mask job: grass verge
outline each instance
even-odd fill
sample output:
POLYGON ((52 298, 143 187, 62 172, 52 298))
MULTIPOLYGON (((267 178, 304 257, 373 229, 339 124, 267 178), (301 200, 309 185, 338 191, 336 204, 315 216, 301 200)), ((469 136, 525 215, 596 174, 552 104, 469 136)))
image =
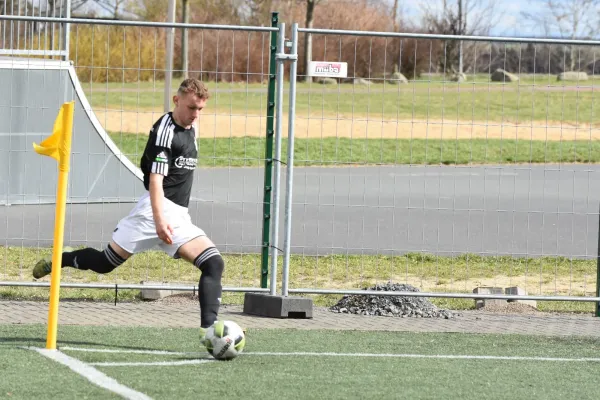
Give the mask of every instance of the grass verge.
MULTIPOLYGON (((440 292, 471 293, 474 288, 481 286, 522 287, 531 295, 553 295, 592 296, 596 289, 596 261, 549 257, 535 258, 487 257, 471 254, 447 257, 416 253, 395 256, 367 256, 335 255, 314 257, 292 255, 290 262, 290 288, 357 289, 370 287, 377 283, 393 282, 410 284, 425 292, 440 292)), ((105 276, 86 271, 65 268, 62 275, 63 282, 80 283, 102 283, 106 284, 139 283, 143 281, 181 283, 197 286, 199 277, 198 270, 184 261, 171 259, 162 252, 150 251, 133 257, 111 274, 105 276)), ((52 254, 48 248, 0 247, 0 260, 4 260, 4 267, 0 269, 0 281, 31 281, 31 268, 40 257, 52 254)), ((224 287, 260 287, 260 254, 225 254, 226 271, 223 280, 224 287)), ((60 298, 96 301, 115 301, 115 289, 64 289, 60 298)), ((9 299, 34 299, 47 300, 48 288, 1 287, 0 298, 9 299)), ((543 311, 593 312, 593 302, 538 302, 538 308, 543 311)), ((470 299, 443 299, 431 298, 432 302, 440 307, 458 310, 474 308, 474 301, 470 299)), ((317 306, 331 306, 341 299, 342 295, 312 295, 317 306)), ((140 292, 136 290, 118 290, 118 301, 136 301, 140 292)), ((243 294, 226 293, 223 301, 229 304, 242 304, 243 294)), ((281 271, 279 271, 278 282, 281 282, 281 271)))
MULTIPOLYGON (((418 139, 360 139, 338 138, 308 139, 296 138, 294 148, 295 166, 383 165, 447 165, 543 163, 600 163, 600 141, 536 141, 485 139, 432 140, 418 139)), ((199 167, 236 167, 263 166, 265 154, 265 139, 252 137, 234 137, 230 138, 199 138, 199 167)), ((109 135, 115 143, 134 164, 138 165, 147 140, 146 135, 113 132, 109 135)), ((287 159, 287 140, 282 142, 282 159, 287 159)))
MULTIPOLYGON (((376 84, 368 86, 345 84, 330 86, 326 85, 301 83, 297 84, 296 113, 300 116, 316 111, 327 115, 378 116, 384 118, 415 119, 439 119, 443 117, 464 120, 515 122, 522 121, 567 121, 583 123, 597 123, 600 90, 593 87, 597 80, 582 82, 561 82, 544 76, 507 84, 490 82, 488 77, 475 79, 464 83, 448 82, 437 80, 412 80, 406 85, 376 84)), ((137 110, 141 108, 160 108, 163 101, 163 83, 100 84, 84 85, 84 90, 94 109, 108 108, 130 110, 137 110)), ((234 113, 266 113, 267 101, 266 84, 222 83, 209 82, 209 89, 212 93, 211 107, 230 110, 234 113)), ((288 98, 285 94, 283 107, 287 107, 288 98)))

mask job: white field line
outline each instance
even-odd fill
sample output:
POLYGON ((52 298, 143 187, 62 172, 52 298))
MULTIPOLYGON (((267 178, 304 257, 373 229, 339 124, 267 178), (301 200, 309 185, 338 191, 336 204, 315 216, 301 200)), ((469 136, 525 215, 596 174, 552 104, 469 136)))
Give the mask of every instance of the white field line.
POLYGON ((119 395, 124 398, 130 400, 150 400, 151 398, 144 394, 121 384, 89 365, 77 359, 71 357, 57 350, 51 350, 33 347, 28 348, 50 359, 64 365, 85 378, 95 385, 119 395))
MULTIPOLYGON (((526 361, 561 362, 600 362, 600 358, 571 358, 549 357, 521 356, 502 356, 480 355, 447 355, 423 354, 363 353, 299 352, 244 352, 241 356, 300 356, 323 357, 361 357, 384 358, 420 358, 424 359, 489 360, 526 361)), ((87 352, 112 353, 129 353, 140 354, 163 355, 198 356, 207 356, 207 353, 187 352, 178 352, 151 350, 129 350, 71 347, 63 347, 60 349, 65 350, 87 352)), ((144 365, 158 365, 155 363, 141 363, 144 365)), ((199 361, 208 361, 211 359, 200 359, 199 361)))
POLYGON ((141 350, 119 349, 95 348, 85 348, 65 346, 61 346, 60 349, 64 350, 86 352, 112 353, 123 354, 139 354, 162 355, 171 355, 194 356, 206 356, 209 354, 206 352, 175 352, 171 351, 151 350, 141 350))
POLYGON ((169 361, 155 362, 107 362, 89 363, 89 365, 107 367, 116 366, 174 366, 189 365, 202 364, 211 362, 216 361, 213 359, 189 359, 191 360, 186 360, 167 362, 169 361))

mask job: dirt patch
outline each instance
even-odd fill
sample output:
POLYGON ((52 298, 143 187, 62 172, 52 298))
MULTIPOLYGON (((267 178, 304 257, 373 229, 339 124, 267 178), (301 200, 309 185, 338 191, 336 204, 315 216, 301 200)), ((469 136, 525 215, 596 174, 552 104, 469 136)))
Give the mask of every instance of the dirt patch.
POLYGON ((543 314, 538 309, 530 305, 512 302, 508 302, 510 303, 499 305, 501 304, 488 304, 482 307, 477 310, 479 312, 493 313, 512 314, 543 314))
POLYGON ((184 293, 180 294, 176 294, 165 297, 152 301, 156 303, 173 304, 188 304, 192 303, 194 304, 198 304, 199 299, 197 294, 189 293, 184 293))
MULTIPOLYGON (((493 139, 546 140, 551 141, 600 139, 600 127, 585 124, 575 125, 558 122, 538 123, 525 123, 521 124, 477 121, 435 120, 384 120, 357 118, 353 119, 333 116, 319 117, 312 118, 296 117, 295 134, 297 138, 321 138, 330 137, 364 139, 396 138, 401 139, 475 139, 493 139)), ((199 121, 200 138, 247 137, 265 137, 266 127, 266 116, 250 115, 204 114, 199 121)), ((126 111, 96 110, 96 116, 105 130, 113 132, 136 133, 147 133, 152 125, 163 113, 158 111, 126 111)), ((287 137, 288 126, 286 115, 282 124, 283 137, 287 137)))

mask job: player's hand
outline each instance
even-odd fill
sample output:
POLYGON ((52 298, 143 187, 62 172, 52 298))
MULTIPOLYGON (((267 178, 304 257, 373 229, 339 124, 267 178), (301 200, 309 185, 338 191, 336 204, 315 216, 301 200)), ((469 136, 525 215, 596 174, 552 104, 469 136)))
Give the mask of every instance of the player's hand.
POLYGON ((167 244, 173 244, 172 238, 173 234, 173 229, 170 224, 169 224, 164 220, 160 219, 156 221, 155 221, 157 236, 167 244))

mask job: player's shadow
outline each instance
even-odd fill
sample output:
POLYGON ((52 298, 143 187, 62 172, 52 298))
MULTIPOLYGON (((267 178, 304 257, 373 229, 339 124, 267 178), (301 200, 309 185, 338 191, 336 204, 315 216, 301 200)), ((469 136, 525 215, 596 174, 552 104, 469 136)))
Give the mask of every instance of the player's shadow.
MULTIPOLYGON (((110 344, 99 342, 89 341, 65 340, 61 340, 56 344, 59 351, 61 346, 98 346, 108 348, 113 348, 127 350, 148 350, 146 351, 165 350, 146 347, 121 345, 115 344, 110 344)), ((0 347, 9 347, 13 348, 17 346, 45 347, 46 339, 37 337, 12 337, 10 338, 0 338, 0 347)))

